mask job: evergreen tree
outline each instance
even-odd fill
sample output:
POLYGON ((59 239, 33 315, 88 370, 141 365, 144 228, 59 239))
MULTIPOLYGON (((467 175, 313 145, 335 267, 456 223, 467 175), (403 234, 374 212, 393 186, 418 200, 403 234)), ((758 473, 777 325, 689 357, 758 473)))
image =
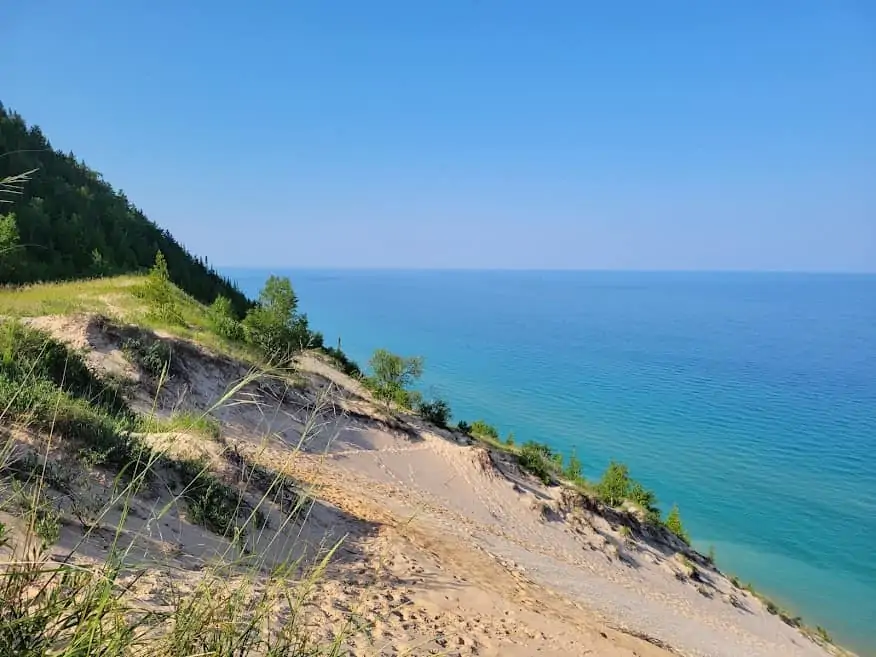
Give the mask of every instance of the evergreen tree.
POLYGON ((691 543, 689 537, 682 523, 677 505, 673 505, 667 516, 664 524, 669 530, 687 544, 691 543))
POLYGON ((162 253, 172 282, 203 303, 210 303, 220 294, 230 299, 236 317, 242 317, 252 305, 235 285, 221 276, 202 259, 191 254, 166 230, 160 228, 94 171, 70 154, 55 151, 37 126, 29 127, 20 115, 9 111, 0 105, 0 209, 0 283, 14 284, 140 272, 149 269, 158 251, 162 253))

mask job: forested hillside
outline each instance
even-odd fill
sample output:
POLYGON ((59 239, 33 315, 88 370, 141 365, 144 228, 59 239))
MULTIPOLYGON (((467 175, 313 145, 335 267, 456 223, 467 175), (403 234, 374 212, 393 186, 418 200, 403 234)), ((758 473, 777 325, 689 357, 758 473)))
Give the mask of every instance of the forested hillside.
POLYGON ((166 231, 150 220, 123 195, 73 155, 54 150, 38 126, 29 127, 20 115, 8 110, 0 102, 0 179, 33 171, 26 183, 20 186, 20 195, 6 195, 0 207, 0 283, 14 284, 119 274, 146 270, 154 263, 157 250, 163 252, 172 281, 201 302, 210 303, 220 294, 230 299, 237 314, 242 316, 250 304, 246 298, 235 286, 212 269, 205 260, 192 255, 166 231))

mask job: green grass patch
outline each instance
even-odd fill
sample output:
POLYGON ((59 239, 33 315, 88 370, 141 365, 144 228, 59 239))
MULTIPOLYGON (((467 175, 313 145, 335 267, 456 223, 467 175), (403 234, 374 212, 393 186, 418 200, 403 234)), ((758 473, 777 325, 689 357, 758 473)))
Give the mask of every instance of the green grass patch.
POLYGON ((138 422, 138 427, 140 431, 151 433, 166 433, 175 432, 196 434, 213 439, 218 439, 220 435, 220 423, 214 418, 206 414, 187 411, 179 411, 166 418, 161 418, 153 416, 140 418, 138 422))

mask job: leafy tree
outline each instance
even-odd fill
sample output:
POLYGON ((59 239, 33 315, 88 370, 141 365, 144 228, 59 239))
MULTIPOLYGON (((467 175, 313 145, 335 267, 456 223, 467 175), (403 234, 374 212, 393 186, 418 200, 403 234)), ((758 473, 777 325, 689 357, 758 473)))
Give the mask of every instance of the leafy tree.
POLYGON ((3 210, 15 211, 11 222, 5 214, 0 239, 8 246, 10 224, 14 222, 18 245, 14 262, 0 255, 0 283, 22 284, 31 282, 82 278, 89 276, 145 272, 152 264, 157 251, 163 252, 171 282, 203 303, 210 303, 220 293, 231 300, 235 316, 242 317, 252 304, 239 289, 209 266, 205 260, 190 253, 165 230, 153 223, 120 192, 74 156, 54 149, 38 127, 28 126, 21 116, 0 105, 0 191, 3 210))
POLYGON ((376 349, 368 363, 371 370, 370 384, 375 396, 385 404, 388 410, 392 405, 403 407, 410 407, 412 400, 410 388, 422 375, 423 369, 423 359, 419 357, 405 357, 395 354, 384 349, 376 349))
POLYGON ((448 402, 439 398, 426 402, 421 402, 418 407, 418 411, 421 417, 427 421, 440 427, 446 428, 451 416, 451 410, 448 402))
POLYGON ((674 505, 669 512, 664 523, 668 530, 680 538, 685 544, 690 544, 690 539, 682 523, 679 510, 677 505, 674 505))
POLYGON ((628 467, 624 464, 612 461, 609 465, 602 478, 597 486, 597 491, 600 497, 603 501, 611 506, 619 506, 624 500, 629 498, 631 486, 631 480, 629 474, 628 467))

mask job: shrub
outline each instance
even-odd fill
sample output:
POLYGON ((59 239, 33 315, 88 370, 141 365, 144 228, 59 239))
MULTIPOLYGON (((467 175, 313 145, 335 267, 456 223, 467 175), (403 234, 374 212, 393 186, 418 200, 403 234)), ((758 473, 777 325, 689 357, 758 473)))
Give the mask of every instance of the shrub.
POLYGON ((259 295, 258 304, 247 312, 243 325, 246 340, 256 347, 268 359, 278 364, 285 364, 294 353, 308 347, 311 337, 307 317, 297 312, 298 299, 293 290, 289 279, 271 275, 259 295))
POLYGON ((348 357, 346 353, 341 350, 340 347, 326 347, 322 346, 322 351, 334 361, 345 374, 354 378, 361 378, 363 374, 361 369, 357 363, 348 357))
POLYGON ((815 629, 816 634, 824 641, 828 643, 832 643, 832 637, 826 629, 819 625, 815 629))
POLYGON ((245 336, 244 328, 235 315, 231 301, 226 296, 218 295, 209 308, 209 317, 211 326, 214 333, 229 340, 236 341, 242 341, 245 336))
POLYGON ((522 468, 529 472, 541 480, 544 484, 549 485, 552 481, 552 468, 549 459, 546 454, 545 446, 531 441, 522 445, 520 452, 518 456, 518 461, 522 468))
POLYGON ((182 325, 186 324, 176 304, 176 291, 170 279, 168 267, 164 254, 159 250, 156 254, 154 263, 143 286, 137 290, 138 295, 148 304, 148 316, 161 322, 171 324, 182 325))
POLYGON ((499 434, 496 428, 482 420, 477 420, 471 424, 470 431, 471 435, 477 437, 498 440, 499 434))
POLYGON ((234 537, 244 534, 244 528, 238 525, 238 516, 244 505, 244 501, 239 491, 221 481, 208 471, 208 467, 205 462, 198 460, 182 460, 169 462, 179 476, 184 489, 182 495, 187 505, 191 520, 217 534, 226 537, 234 537))
POLYGON ((583 469, 582 464, 575 451, 573 450, 569 458, 569 462, 564 471, 566 477, 574 482, 583 481, 583 469))
POLYGON ((629 499, 643 509, 649 522, 658 522, 660 517, 660 512, 657 506, 657 501, 656 494, 652 491, 645 488, 640 482, 633 481, 629 491, 629 499))
POLYGON ((419 357, 403 357, 383 349, 376 349, 368 363, 372 373, 369 382, 369 386, 377 398, 385 404, 388 411, 393 405, 404 408, 416 407, 419 394, 408 390, 422 375, 423 367, 423 359, 419 357))
POLYGON ((428 402, 421 401, 417 408, 418 412, 424 420, 442 428, 447 428, 451 415, 451 410, 447 401, 437 398, 428 402))
POLYGON ((471 434, 472 430, 472 426, 467 422, 463 420, 460 420, 457 425, 457 430, 467 435, 471 434))
POLYGON ((172 357, 172 348, 170 344, 159 339, 147 340, 136 338, 128 338, 122 344, 122 350, 127 357, 152 377, 158 379, 163 376, 169 376, 172 357))
POLYGON ((606 503, 614 507, 619 506, 623 501, 629 497, 631 486, 631 481, 629 474, 628 467, 624 464, 612 461, 603 475, 597 486, 597 492, 600 498, 606 503))
POLYGON ((509 447, 513 447, 515 444, 515 437, 513 432, 509 432, 507 436, 506 435, 505 444, 509 447))
POLYGON ((672 509, 669 512, 664 523, 667 528, 668 529, 685 543, 689 545, 690 543, 690 539, 682 523, 677 505, 673 505, 672 509))

